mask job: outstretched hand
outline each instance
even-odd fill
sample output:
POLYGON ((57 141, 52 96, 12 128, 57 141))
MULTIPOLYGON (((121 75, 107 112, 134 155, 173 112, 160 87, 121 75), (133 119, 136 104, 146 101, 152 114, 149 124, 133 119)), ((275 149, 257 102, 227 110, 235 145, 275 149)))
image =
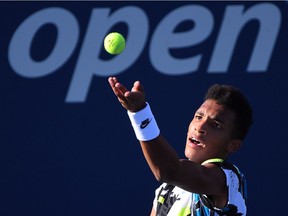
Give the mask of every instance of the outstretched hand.
POLYGON ((108 81, 114 93, 117 97, 122 106, 126 109, 132 112, 136 112, 141 110, 142 109, 146 106, 145 95, 144 89, 140 82, 138 81, 134 82, 134 84, 130 92, 125 86, 118 82, 117 78, 115 77, 109 77, 108 81))

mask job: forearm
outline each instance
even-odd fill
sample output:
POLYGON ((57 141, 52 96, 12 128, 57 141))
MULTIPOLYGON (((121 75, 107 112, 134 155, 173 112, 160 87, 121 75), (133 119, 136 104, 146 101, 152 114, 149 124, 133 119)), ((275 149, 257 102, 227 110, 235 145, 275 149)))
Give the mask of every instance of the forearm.
POLYGON ((178 156, 174 150, 160 133, 156 120, 150 108, 149 103, 145 108, 137 112, 128 112, 129 117, 137 138, 141 145, 142 150, 147 162, 151 169, 151 170, 158 181, 163 181, 168 183, 175 174, 180 169, 180 164, 178 156))
POLYGON ((140 141, 141 147, 145 158, 148 164, 156 179, 159 181, 168 183, 172 181, 174 177, 180 169, 180 164, 178 156, 174 149, 168 144, 164 137, 160 134, 158 137, 150 141, 140 141))

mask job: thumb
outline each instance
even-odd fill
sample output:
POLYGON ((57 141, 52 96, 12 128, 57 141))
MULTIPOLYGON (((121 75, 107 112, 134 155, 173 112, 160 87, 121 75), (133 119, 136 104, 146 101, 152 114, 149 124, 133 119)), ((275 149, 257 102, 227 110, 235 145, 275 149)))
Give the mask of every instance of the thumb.
POLYGON ((140 82, 141 81, 135 81, 133 87, 131 91, 137 91, 144 92, 144 89, 140 82))

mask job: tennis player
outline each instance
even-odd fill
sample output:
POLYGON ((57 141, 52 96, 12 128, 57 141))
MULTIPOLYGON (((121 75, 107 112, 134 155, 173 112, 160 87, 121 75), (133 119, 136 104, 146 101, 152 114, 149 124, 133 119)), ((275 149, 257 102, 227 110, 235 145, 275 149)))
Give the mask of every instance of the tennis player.
POLYGON ((241 92, 234 87, 225 85, 214 85, 209 88, 200 107, 196 112, 188 128, 185 150, 185 155, 188 159, 179 159, 175 151, 161 134, 159 128, 151 110, 150 105, 146 102, 144 89, 140 82, 136 81, 130 91, 125 86, 118 82, 117 77, 110 77, 108 80, 113 91, 124 108, 126 109, 137 138, 139 141, 146 160, 157 180, 162 183, 156 191, 152 209, 151 216, 185 216, 189 215, 198 216, 216 216, 220 215, 233 216, 245 216, 247 212, 246 199, 246 182, 244 176, 236 166, 227 162, 229 155, 239 150, 244 139, 252 123, 252 110, 247 100, 241 92))

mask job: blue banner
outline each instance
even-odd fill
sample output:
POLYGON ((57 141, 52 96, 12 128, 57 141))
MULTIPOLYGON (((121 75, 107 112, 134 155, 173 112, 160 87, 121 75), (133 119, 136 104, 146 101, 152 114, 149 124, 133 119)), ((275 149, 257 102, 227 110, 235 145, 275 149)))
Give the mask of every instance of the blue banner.
POLYGON ((230 158, 246 175, 248 182, 248 215, 283 215, 287 191, 284 180, 285 156, 288 149, 285 141, 288 103, 287 96, 288 88, 286 83, 288 39, 287 23, 288 15, 288 5, 286 1, 278 2, 243 1, 201 2, 192 1, 174 2, 155 1, 139 2, 102 1, 72 2, 19 1, 15 2, 0 2, 0 58, 1 162, 1 203, 0 214, 5 216, 28 215, 32 216, 59 215, 133 215, 142 216, 150 214, 155 189, 159 184, 148 168, 125 111, 118 102, 107 82, 108 76, 117 76, 119 80, 130 88, 135 80, 140 80, 144 86, 148 100, 156 117, 162 133, 183 159, 187 128, 195 111, 201 103, 206 89, 214 83, 231 84, 242 90, 252 104, 255 122, 241 150, 230 158), (119 55, 111 56, 103 49, 103 41, 107 33, 120 32, 126 39, 126 49, 119 55))

